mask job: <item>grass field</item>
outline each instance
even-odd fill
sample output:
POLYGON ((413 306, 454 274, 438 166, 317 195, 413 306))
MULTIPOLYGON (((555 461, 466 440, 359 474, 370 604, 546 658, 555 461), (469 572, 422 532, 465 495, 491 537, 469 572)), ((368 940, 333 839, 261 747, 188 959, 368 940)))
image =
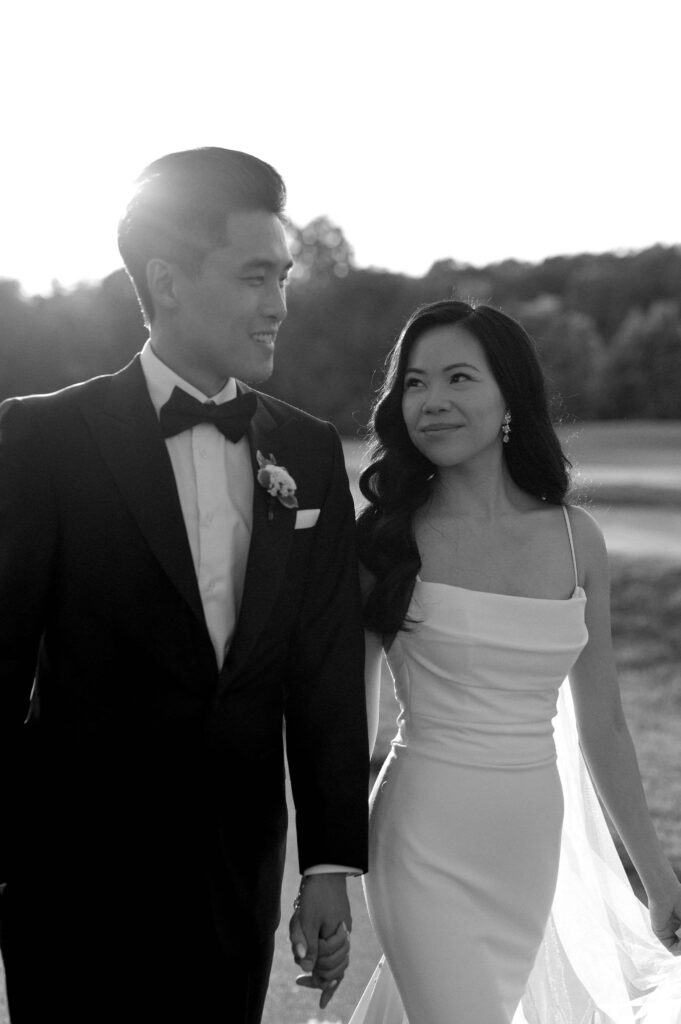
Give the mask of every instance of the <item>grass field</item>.
MULTIPOLYGON (((568 448, 594 515, 602 524, 611 553, 613 632, 625 710, 638 753, 646 793, 660 837, 677 871, 681 874, 681 775, 678 766, 681 737, 681 422, 677 423, 596 424, 566 431, 568 448)), ((318 1012, 314 996, 295 986, 295 968, 290 957, 286 935, 286 923, 298 883, 294 834, 291 828, 282 906, 284 920, 278 934, 274 970, 263 1024, 345 1024, 380 954, 364 906, 360 882, 351 879, 350 887, 354 921, 352 969, 324 1014, 318 1012)), ((381 721, 377 757, 384 755, 394 731, 396 707, 387 673, 383 688, 381 721)), ((345 444, 348 469, 355 492, 361 446, 351 442, 345 444)), ((8 1023, 0 980, 0 1024, 8 1023)))

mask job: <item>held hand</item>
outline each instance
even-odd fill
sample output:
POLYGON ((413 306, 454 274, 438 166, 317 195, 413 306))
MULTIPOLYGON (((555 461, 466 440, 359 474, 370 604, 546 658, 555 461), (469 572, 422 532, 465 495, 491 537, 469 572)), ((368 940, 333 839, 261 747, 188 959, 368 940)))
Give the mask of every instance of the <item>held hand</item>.
POLYGON ((652 928, 655 934, 663 945, 676 956, 681 955, 681 885, 677 884, 671 887, 669 893, 661 898, 649 898, 648 902, 652 928))
POLYGON ((351 916, 347 896, 345 875, 330 873, 306 876, 303 880, 289 929, 294 958, 295 962, 307 973, 296 980, 304 987, 321 989, 320 1008, 325 1008, 343 977, 349 962, 351 916))
POLYGON ((342 921, 336 932, 328 939, 319 939, 317 961, 311 973, 299 975, 295 982, 302 987, 321 989, 320 1008, 324 1009, 335 992, 349 964, 349 955, 350 945, 346 926, 342 921))

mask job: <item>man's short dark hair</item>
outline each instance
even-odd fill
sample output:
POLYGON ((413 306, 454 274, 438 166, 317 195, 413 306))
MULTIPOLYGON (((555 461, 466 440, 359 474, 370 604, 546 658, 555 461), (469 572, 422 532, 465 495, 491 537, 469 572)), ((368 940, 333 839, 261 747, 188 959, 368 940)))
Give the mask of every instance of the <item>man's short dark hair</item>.
POLYGON ((216 147, 205 147, 165 155, 152 163, 137 177, 135 191, 119 223, 118 236, 119 251, 135 287, 146 322, 151 323, 154 315, 153 301, 147 283, 146 270, 149 259, 160 258, 179 265, 186 274, 198 275, 207 253, 227 245, 227 217, 233 212, 266 211, 283 218, 286 196, 284 181, 272 166, 249 154, 216 147))

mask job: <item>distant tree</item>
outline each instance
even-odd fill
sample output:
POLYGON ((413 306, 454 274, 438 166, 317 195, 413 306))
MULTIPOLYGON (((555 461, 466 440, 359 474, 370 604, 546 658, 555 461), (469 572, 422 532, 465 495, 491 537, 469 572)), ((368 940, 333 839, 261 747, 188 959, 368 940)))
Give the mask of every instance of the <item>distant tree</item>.
POLYGON ((566 306, 592 315, 597 327, 607 343, 614 336, 633 307, 647 308, 654 302, 667 299, 674 301, 681 301, 681 246, 666 246, 657 245, 637 253, 619 254, 610 253, 573 257, 564 295, 566 306))
POLYGON ((376 379, 386 355, 409 312, 421 300, 411 279, 382 271, 352 270, 347 277, 327 280, 321 290, 314 284, 293 286, 289 294, 289 315, 280 332, 274 375, 265 387, 268 392, 334 422, 344 434, 354 435, 366 424, 376 379))
POLYGON ((592 318, 602 336, 609 340, 622 321, 628 308, 627 289, 623 271, 626 265, 624 258, 611 253, 582 257, 569 276, 564 297, 567 308, 584 312, 592 318))
MULTIPOLYGON (((517 316, 535 336, 553 390, 562 396, 562 411, 578 416, 680 416, 678 362, 678 310, 681 306, 681 246, 655 246, 639 253, 561 256, 531 264, 511 259, 479 268, 450 258, 436 261, 422 278, 355 268, 352 248, 341 229, 326 217, 317 217, 304 228, 289 228, 297 263, 289 293, 289 317, 280 334, 281 348, 272 380, 266 386, 269 391, 334 421, 344 432, 354 434, 366 422, 371 398, 387 352, 408 315, 421 303, 452 296, 496 305, 517 316)), ((83 285, 67 290, 56 284, 50 296, 26 298, 17 282, 0 280, 0 396, 52 390, 86 377, 115 370, 140 349, 146 334, 130 282, 122 269, 96 285, 83 285)))
POLYGON ((648 310, 635 309, 630 312, 612 342, 603 364, 601 378, 608 385, 603 390, 600 414, 612 418, 681 419, 681 304, 666 300, 653 303, 648 310))
POLYGON ((0 342, 0 399, 12 394, 19 393, 22 387, 30 335, 29 307, 22 295, 19 281, 0 279, 0 323, 1 327, 0 342))
POLYGON ((489 301, 497 306, 504 307, 511 301, 520 301, 534 298, 542 294, 551 293, 554 289, 544 286, 538 287, 532 278, 533 265, 513 259, 508 259, 501 262, 485 267, 489 301))
POLYGON ((596 413, 598 401, 598 378, 605 350, 604 343, 591 317, 583 313, 565 309, 559 299, 554 296, 543 296, 531 302, 515 305, 513 312, 534 338, 549 387, 554 413, 557 417, 567 415, 585 419, 592 418, 596 413))
POLYGON ((528 299, 547 294, 554 295, 564 301, 571 277, 583 264, 585 257, 578 256, 574 257, 558 256, 547 258, 540 263, 534 265, 522 264, 523 272, 515 287, 514 293, 520 299, 524 298, 528 299))
POLYGON ((646 308, 658 301, 666 299, 681 303, 681 246, 667 246, 657 245, 639 252, 629 254, 622 266, 627 310, 635 306, 646 308))
POLYGON ((0 282, 0 321, 3 325, 0 340, 0 399, 10 395, 52 391, 91 376, 116 371, 142 346, 146 334, 131 284, 124 271, 120 269, 99 284, 82 284, 70 290, 55 284, 51 295, 23 299, 17 282, 0 282))
POLYGON ((354 254, 341 229, 330 221, 327 216, 320 216, 312 220, 305 228, 299 228, 294 225, 289 225, 289 243, 295 263, 293 274, 293 282, 321 285, 327 284, 335 278, 345 278, 354 264, 354 254))
POLYGON ((483 303, 489 301, 494 289, 493 278, 482 269, 451 259, 444 259, 434 262, 423 280, 424 291, 436 299, 455 298, 463 301, 483 303))

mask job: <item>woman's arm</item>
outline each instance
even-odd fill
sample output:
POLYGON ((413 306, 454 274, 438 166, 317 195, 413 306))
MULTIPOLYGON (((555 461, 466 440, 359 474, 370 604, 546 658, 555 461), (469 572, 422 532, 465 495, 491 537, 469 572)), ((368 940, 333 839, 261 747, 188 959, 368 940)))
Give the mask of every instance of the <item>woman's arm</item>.
MULTIPOLYGON (((373 753, 377 737, 379 721, 380 705, 380 687, 382 663, 383 640, 381 636, 369 630, 365 630, 365 689, 370 758, 373 753)), ((365 604, 369 594, 375 583, 375 578, 361 562, 358 569, 363 601, 365 604)))
POLYGON ((578 566, 585 567, 584 588, 587 594, 586 617, 589 639, 570 675, 581 748, 597 791, 628 852, 647 893, 653 929, 665 946, 677 953, 681 952, 681 942, 676 933, 681 927, 681 886, 661 848, 647 807, 636 756, 623 713, 611 641, 609 568, 606 548, 600 529, 588 513, 580 509, 572 511, 578 566))
POLYGON ((379 724, 380 704, 380 689, 383 645, 381 636, 368 630, 365 633, 365 679, 367 718, 370 757, 372 756, 376 742, 379 724))

